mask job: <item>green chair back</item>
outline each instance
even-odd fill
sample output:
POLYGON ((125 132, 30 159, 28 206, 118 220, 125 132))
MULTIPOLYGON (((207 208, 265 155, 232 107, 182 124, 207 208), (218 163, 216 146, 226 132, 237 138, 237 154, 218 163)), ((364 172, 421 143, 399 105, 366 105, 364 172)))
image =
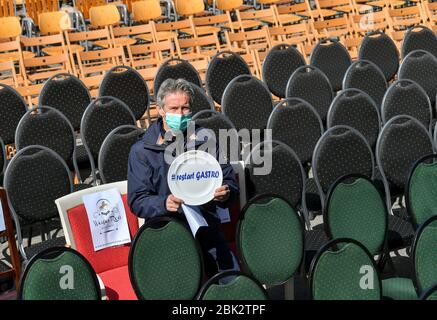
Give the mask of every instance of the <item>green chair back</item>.
POLYGON ((129 275, 136 294, 139 299, 150 300, 192 300, 196 295, 200 287, 202 278, 202 260, 198 245, 191 233, 184 224, 171 218, 163 217, 161 218, 153 219, 143 225, 137 233, 131 247, 129 254, 129 275))
POLYGON ((422 300, 433 300, 437 301, 437 285, 435 285, 435 286, 429 289, 428 291, 424 292, 420 298, 422 300))
POLYGON ((304 244, 304 231, 302 221, 295 209, 283 198, 277 195, 261 195, 254 198, 246 205, 241 214, 239 224, 237 231, 237 243, 239 252, 244 266, 250 274, 262 284, 271 285, 279 285, 291 279, 301 264, 303 256, 304 244))
POLYGON ((437 284, 437 216, 433 216, 421 225, 417 232, 413 245, 413 255, 412 253, 415 269, 416 284, 418 288, 418 292, 422 292, 427 290, 437 284))
POLYGON ((365 246, 373 256, 383 251, 387 232, 388 216, 385 203, 378 190, 370 180, 363 176, 356 176, 352 175, 341 178, 332 186, 328 194, 324 212, 324 220, 327 234, 330 239, 347 238, 356 240, 365 246))
POLYGON ((409 212, 416 227, 420 226, 424 222, 431 217, 437 215, 437 161, 429 161, 432 160, 437 160, 437 155, 429 155, 418 161, 413 168, 410 175, 406 190, 406 205, 409 212))
POLYGON ((26 300, 101 300, 101 293, 99 283, 96 275, 92 267, 86 259, 79 253, 73 249, 62 247, 54 247, 43 251, 32 258, 27 265, 22 277, 18 295, 19 299, 26 300))
POLYGON ((381 299, 381 282, 375 262, 368 251, 363 245, 356 241, 351 239, 337 239, 327 243, 324 247, 321 248, 313 260, 310 269, 310 283, 312 298, 316 300, 377 300, 381 299))
POLYGON ((204 285, 199 294, 198 299, 201 300, 267 300, 267 293, 260 283, 255 279, 240 272, 231 271, 229 272, 223 272, 218 274, 212 278, 204 285), (224 285, 221 281, 227 278, 232 278, 232 280, 228 280, 224 285))

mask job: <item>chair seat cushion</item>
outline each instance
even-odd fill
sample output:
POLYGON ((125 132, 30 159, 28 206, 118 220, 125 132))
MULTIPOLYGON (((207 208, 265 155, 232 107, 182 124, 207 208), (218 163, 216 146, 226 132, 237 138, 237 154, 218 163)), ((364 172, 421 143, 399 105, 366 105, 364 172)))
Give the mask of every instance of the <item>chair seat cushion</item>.
POLYGON ((128 269, 128 265, 109 270, 98 274, 102 280, 105 286, 106 294, 109 300, 137 300, 137 298, 130 281, 128 269))
POLYGON ((417 300, 418 298, 414 285, 412 280, 408 278, 390 278, 382 281, 383 292, 383 296, 391 299, 398 300, 417 300))

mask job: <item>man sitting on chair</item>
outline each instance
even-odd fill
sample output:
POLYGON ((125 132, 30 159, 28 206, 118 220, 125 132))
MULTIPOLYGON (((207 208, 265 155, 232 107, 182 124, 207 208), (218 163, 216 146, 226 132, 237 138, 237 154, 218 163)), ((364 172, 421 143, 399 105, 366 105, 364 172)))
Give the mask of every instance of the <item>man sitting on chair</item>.
MULTIPOLYGON (((165 215, 171 215, 184 219, 182 208, 183 201, 171 194, 167 181, 167 175, 170 164, 165 161, 166 147, 175 142, 175 132, 183 133, 183 149, 187 150, 190 144, 194 143, 196 147, 206 141, 197 141, 198 134, 201 128, 196 128, 195 135, 187 138, 187 130, 188 124, 191 120, 191 104, 194 94, 191 84, 183 79, 174 80, 169 78, 161 86, 157 95, 157 110, 160 116, 158 120, 151 124, 140 140, 133 145, 130 152, 128 164, 128 203, 132 212, 141 218, 148 219, 165 215)), ((232 254, 220 229, 221 221, 216 210, 217 206, 225 209, 235 200, 239 193, 239 189, 237 184, 232 166, 228 164, 221 164, 223 175, 223 185, 215 190, 214 199, 208 204, 201 206, 202 213, 209 227, 199 229, 196 235, 201 247, 204 259, 207 276, 211 277, 219 271, 238 268, 232 254), (216 262, 211 253, 215 250, 216 262)))

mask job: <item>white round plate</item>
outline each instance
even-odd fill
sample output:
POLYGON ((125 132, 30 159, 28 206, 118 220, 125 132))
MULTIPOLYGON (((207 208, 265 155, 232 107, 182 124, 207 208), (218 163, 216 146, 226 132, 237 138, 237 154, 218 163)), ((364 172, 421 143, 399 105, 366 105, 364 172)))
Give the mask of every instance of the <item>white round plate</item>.
POLYGON ((188 205, 201 205, 211 201, 214 197, 214 191, 222 185, 223 175, 221 167, 216 158, 206 152, 197 150, 191 150, 180 155, 174 160, 169 169, 167 178, 169 189, 174 196, 182 200, 188 205))

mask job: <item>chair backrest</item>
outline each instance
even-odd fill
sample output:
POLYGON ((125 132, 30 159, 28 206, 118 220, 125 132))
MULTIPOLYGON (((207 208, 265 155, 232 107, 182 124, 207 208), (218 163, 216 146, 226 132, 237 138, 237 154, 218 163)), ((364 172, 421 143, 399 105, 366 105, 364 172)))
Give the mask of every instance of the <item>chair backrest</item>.
POLYGON ((215 110, 214 102, 211 97, 207 95, 205 90, 201 87, 195 84, 191 83, 193 90, 194 94, 193 99, 190 104, 193 116, 199 112, 206 110, 215 110))
POLYGON ((27 109, 26 103, 20 94, 16 90, 11 87, 4 84, 0 84, 0 136, 3 140, 6 145, 14 143, 15 139, 15 131, 18 124, 23 115, 26 113, 27 109))
POLYGON ((437 38, 436 34, 432 30, 427 27, 423 26, 413 26, 406 32, 403 40, 401 49, 402 53, 402 57, 406 57, 410 52, 417 50, 424 50, 432 54, 437 58, 437 38))
POLYGON ((144 130, 130 125, 125 125, 116 128, 110 132, 102 143, 99 153, 98 160, 98 170, 103 183, 109 183, 119 181, 123 181, 127 179, 128 163, 128 159, 131 147, 134 143, 138 141, 140 135, 144 134, 144 130))
POLYGON ((384 95, 387 89, 387 82, 385 77, 381 70, 372 62, 364 60, 356 60, 350 67, 347 71, 343 81, 343 89, 355 88, 363 91, 367 93, 375 102, 379 109, 381 105, 384 95))
POLYGON ((358 130, 366 139, 370 146, 374 149, 381 126, 381 122, 380 118, 379 109, 373 99, 366 93, 358 89, 352 88, 340 91, 330 106, 327 117, 327 127, 330 128, 337 125, 346 125, 358 130))
POLYGON ((46 12, 38 14, 38 22, 39 20, 38 26, 41 33, 46 35, 48 34, 52 34, 61 32, 65 30, 72 30, 72 23, 69 14, 65 11, 55 11, 53 12, 46 12))
POLYGON ((418 84, 426 91, 430 99, 431 103, 433 106, 436 100, 437 89, 434 85, 435 81, 437 81, 437 57, 428 52, 423 50, 416 50, 409 53, 404 59, 399 69, 398 74, 398 79, 407 79, 415 81, 418 84))
POLYGON ((410 215, 415 226, 418 227, 428 219, 437 215, 437 210, 435 209, 437 205, 436 189, 437 183, 437 156, 433 154, 434 155, 428 155, 417 161, 410 172, 407 187, 406 185, 405 197, 406 207, 410 215))
POLYGON ((105 5, 91 7, 89 10, 90 22, 91 26, 96 27, 102 27, 117 24, 120 20, 120 14, 117 8, 114 4, 109 4, 105 5))
POLYGON ((323 39, 313 49, 310 58, 310 64, 318 68, 325 73, 328 78, 329 79, 334 91, 339 91, 342 87, 342 82, 346 72, 352 63, 351 57, 347 49, 336 39, 323 39))
POLYGON ((263 63, 262 70, 263 81, 265 82, 271 92, 276 96, 283 99, 286 95, 286 87, 289 79, 295 70, 300 67, 305 65, 305 60, 301 53, 293 46, 285 44, 279 44, 270 49, 263 63))
POLYGON ((242 6, 243 4, 243 0, 216 0, 216 5, 219 10, 228 11, 230 11, 238 8, 242 6))
POLYGON ((20 35, 21 35, 22 31, 19 18, 14 16, 14 14, 12 14, 12 16, 5 17, 1 17, 0 20, 0 39, 3 39, 14 38, 20 35))
POLYGON ((175 8, 177 14, 183 16, 189 16, 203 12, 205 8, 205 4, 203 0, 193 0, 189 1, 181 0, 174 0, 175 8))
POLYGON ((16 12, 16 6, 14 1, 12 0, 1 0, 0 3, 0 17, 11 17, 15 16, 16 12))
POLYGON ((180 222, 171 218, 162 217, 150 220, 143 225, 137 233, 131 247, 129 254, 129 276, 136 294, 139 299, 148 300, 159 300, 163 299, 168 300, 180 300, 193 299, 196 295, 200 287, 202 279, 202 260, 199 246, 186 226, 180 222), (175 262, 178 264, 175 269, 175 262))
POLYGON ((154 95, 157 95, 160 87, 163 82, 168 79, 178 79, 182 78, 201 87, 202 83, 198 71, 187 61, 182 59, 176 58, 172 58, 162 64, 158 70, 154 82, 154 95))
POLYGON ((322 247, 311 263, 310 280, 311 297, 316 300, 378 300, 382 298, 382 286, 377 267, 373 258, 367 249, 361 244, 355 240, 342 238, 331 241, 322 247))
POLYGON ((268 119, 272 111, 272 99, 271 94, 265 84, 253 76, 249 75, 240 75, 231 81, 226 88, 223 94, 221 105, 223 114, 227 116, 238 129, 265 129, 267 124, 268 119))
POLYGON ((92 267, 85 257, 78 252, 72 249, 64 247, 55 247, 47 249, 33 257, 27 265, 22 277, 18 293, 18 299, 23 300, 101 300, 101 295, 99 281, 92 267), (74 276, 69 280, 63 280, 67 271, 74 276))
POLYGON ((413 117, 420 121, 426 128, 430 128, 432 117, 432 108, 430 100, 424 89, 414 81, 407 79, 402 79, 396 81, 390 86, 385 95, 381 107, 381 117, 384 124, 396 115, 408 115, 413 117))
POLYGON ((221 272, 210 279, 203 285, 197 298, 199 300, 264 300, 268 299, 266 291, 260 283, 254 278, 241 272, 235 271, 227 271, 225 272, 221 272), (227 281, 224 285, 222 281, 227 281))
POLYGON ((271 130, 271 139, 283 142, 296 152, 297 155, 304 166, 308 165, 311 161, 315 146, 324 131, 322 122, 316 110, 307 102, 299 98, 288 98, 278 103, 274 108, 268 121, 267 128, 271 130))
POLYGON ((149 21, 154 19, 160 17, 162 13, 161 10, 160 1, 158 0, 145 0, 143 1, 136 1, 132 2, 132 10, 133 18, 135 21, 142 22, 149 22, 149 21))
POLYGON ((401 115, 393 118, 386 123, 382 129, 378 138, 376 149, 376 157, 377 163, 385 184, 387 199, 390 199, 390 193, 392 197, 402 194, 407 183, 410 171, 416 161, 427 155, 432 154, 434 150, 434 146, 430 134, 426 128, 416 119, 406 115, 401 115))
POLYGON ((414 263, 415 275, 415 283, 417 286, 418 292, 424 292, 437 284, 437 269, 435 268, 437 261, 437 255, 435 250, 435 246, 437 241, 437 216, 433 216, 424 222, 417 231, 413 244, 412 255, 414 263))
POLYGON ((265 140, 254 147, 249 155, 245 160, 245 164, 247 169, 246 185, 249 200, 255 196, 268 193, 273 193, 283 197, 295 208, 299 208, 300 205, 305 206, 305 194, 303 191, 305 187, 306 174, 298 157, 290 147, 281 142, 265 140), (259 170, 264 166, 271 165, 271 171, 266 174, 260 174, 259 170))
POLYGON ((91 103, 84 112, 81 122, 81 133, 82 141, 87 151, 91 164, 94 173, 96 164, 101 146, 104 140, 111 131, 117 127, 123 125, 135 125, 136 121, 134 115, 127 105, 119 99, 112 97, 101 97, 91 102, 91 103))
POLYGON ((116 188, 120 192, 126 214, 131 239, 133 239, 139 227, 139 219, 130 210, 127 200, 127 181, 120 181, 120 182, 104 184, 72 193, 57 199, 55 201, 61 221, 67 245, 81 253, 92 265, 96 273, 100 273, 127 265, 130 246, 130 243, 119 246, 106 248, 98 251, 94 250, 87 212, 83 200, 84 195, 90 194, 116 188))
POLYGON ((137 71, 128 66, 117 66, 108 70, 101 82, 99 90, 99 96, 110 96, 118 98, 126 104, 131 110, 137 120, 141 119, 144 115, 150 103, 149 90, 147 84, 137 71))
POLYGON ((373 153, 370 146, 365 138, 358 130, 344 125, 329 128, 322 136, 315 147, 312 164, 313 175, 321 197, 323 206, 325 202, 325 196, 331 187, 337 180, 343 176, 353 174, 362 175, 369 178, 373 178, 374 174, 374 160, 373 153))
POLYGON ((377 65, 383 73, 387 81, 390 81, 397 73, 399 66, 399 52, 393 40, 386 34, 381 31, 374 31, 365 36, 360 44, 358 56, 360 60, 365 60, 370 61, 377 65))
POLYGON ((384 248, 387 231, 388 221, 388 214, 386 204, 384 198, 372 181, 366 177, 357 175, 348 175, 340 178, 333 184, 328 193, 324 213, 324 224, 327 235, 330 239, 345 238, 350 238, 358 241, 366 247, 373 256, 384 252, 384 248))
POLYGON ((236 53, 228 51, 224 51, 216 54, 211 60, 208 65, 205 77, 205 83, 207 91, 212 98, 217 104, 221 104, 223 93, 228 84, 236 77, 244 74, 251 75, 250 69, 246 62, 236 53))
POLYGON ((62 112, 68 119, 76 132, 80 129, 80 122, 84 112, 90 103, 91 101, 91 96, 87 88, 82 81, 75 76, 70 74, 57 74, 48 79, 41 90, 39 98, 39 106, 48 106, 56 109, 62 112))
POLYGON ((30 110, 23 116, 18 125, 16 131, 15 142, 17 151, 32 145, 39 145, 44 146, 56 152, 66 163, 71 165, 74 161, 75 157, 76 145, 74 130, 67 118, 59 111, 50 107, 40 106, 42 107, 35 107, 30 110))
POLYGON ((250 200, 242 210, 237 231, 237 243, 240 256, 244 266, 252 276, 264 285, 277 285, 282 284, 292 278, 302 263, 304 254, 304 228, 302 220, 295 207, 294 207, 282 197, 272 194, 268 194, 259 196, 250 200))
POLYGON ((64 160, 57 154, 53 151, 43 146, 29 146, 20 150, 11 160, 6 170, 4 178, 4 185, 8 192, 8 202, 16 223, 19 221, 25 224, 48 220, 57 216, 57 211, 54 201, 58 198, 70 193, 73 189, 73 183, 70 171, 64 160))
POLYGON ((332 87, 326 75, 319 69, 313 66, 302 66, 295 71, 290 78, 287 85, 286 94, 286 98, 293 98, 295 97, 300 98, 310 103, 318 113, 323 122, 326 118, 327 113, 334 96, 332 87))

